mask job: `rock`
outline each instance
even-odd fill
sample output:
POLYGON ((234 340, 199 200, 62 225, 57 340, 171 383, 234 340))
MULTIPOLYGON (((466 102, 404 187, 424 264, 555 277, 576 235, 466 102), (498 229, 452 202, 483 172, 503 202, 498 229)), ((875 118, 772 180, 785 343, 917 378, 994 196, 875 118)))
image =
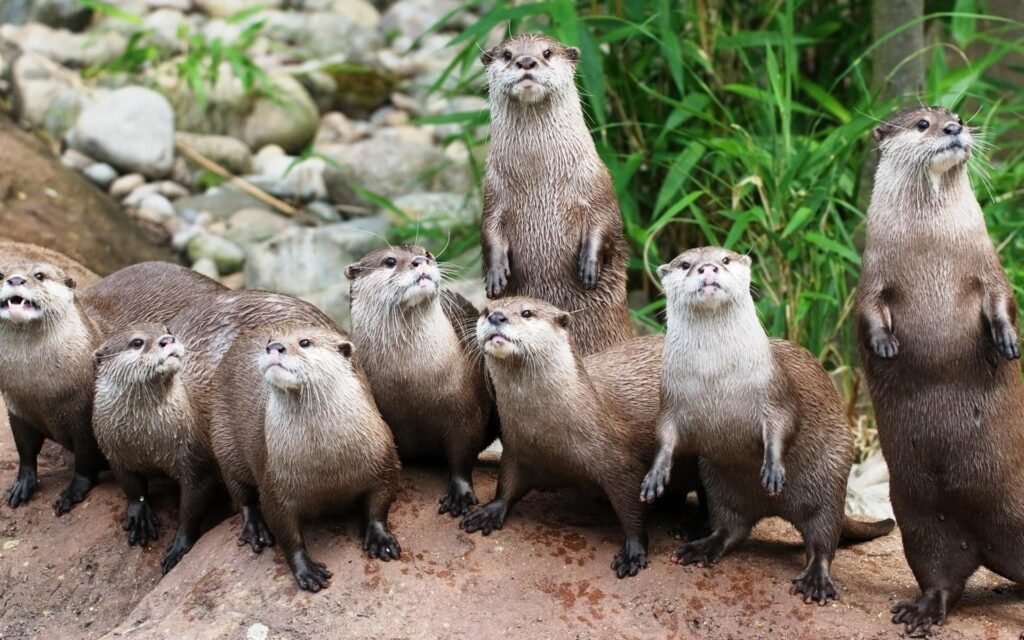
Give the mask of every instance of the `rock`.
POLYGON ((104 163, 95 163, 90 165, 83 170, 83 174, 90 180, 98 186, 105 189, 118 177, 117 171, 111 165, 104 163))
POLYGON ((247 0, 193 0, 194 4, 197 9, 210 16, 217 18, 226 18, 252 6, 247 0))
POLYGON ((157 193, 153 193, 144 197, 139 205, 137 215, 142 219, 158 224, 163 225, 167 219, 175 217, 175 209, 171 202, 165 197, 157 193))
POLYGON ((168 100, 157 92, 139 87, 128 87, 102 95, 82 111, 73 130, 69 135, 69 144, 76 149, 127 172, 137 172, 150 177, 162 177, 170 172, 174 158, 174 115, 168 100))
POLYGON ((245 270, 247 287, 267 289, 300 296, 325 290, 343 281, 345 268, 371 250, 388 244, 384 238, 388 225, 383 218, 366 218, 314 228, 292 227, 269 241, 250 248, 247 253, 245 270))
POLYGON ((203 258, 208 258, 214 262, 219 274, 230 274, 240 271, 246 259, 245 251, 236 244, 224 238, 212 234, 200 233, 188 243, 187 252, 189 259, 195 262, 203 258))
POLYGON ((76 92, 59 92, 44 111, 42 125, 45 131, 55 140, 64 140, 69 131, 73 128, 82 110, 87 103, 87 99, 76 92))
POLYGON ((320 112, 331 111, 337 99, 337 86, 332 76, 324 71, 314 70, 296 75, 296 77, 310 96, 320 112))
POLYGON ((288 218, 260 208, 246 208, 236 212, 228 219, 224 237, 244 248, 268 240, 289 228, 291 224, 288 218))
POLYGON ((316 306, 337 323, 339 327, 347 331, 351 330, 351 302, 349 282, 343 278, 335 284, 324 290, 300 296, 305 300, 316 306))
POLYGON ((324 180, 325 162, 319 158, 309 158, 302 160, 289 155, 273 156, 262 154, 254 164, 263 179, 258 184, 276 197, 301 202, 307 202, 327 198, 327 189, 324 180))
POLYGON ((219 279, 222 285, 231 290, 236 290, 244 288, 244 272, 237 272, 235 273, 224 276, 219 279))
POLYGON ((190 196, 178 199, 174 203, 179 215, 184 215, 185 211, 189 209, 199 212, 205 212, 215 219, 226 219, 239 210, 249 208, 263 208, 267 206, 262 201, 232 186, 210 188, 203 194, 190 196))
POLYGON ((88 26, 92 17, 92 10, 84 6, 76 0, 6 0, 0 4, 0 24, 8 23, 19 25, 29 22, 43 23, 49 27, 67 29, 73 31, 81 31, 88 26))
POLYGON ((342 65, 325 69, 332 77, 337 87, 337 92, 334 108, 352 116, 361 117, 367 116, 375 109, 388 103, 391 93, 395 91, 399 83, 399 77, 387 69, 375 63, 372 65, 342 65))
POLYGON ((0 26, 0 38, 14 43, 23 50, 38 53, 67 67, 76 68, 84 68, 109 63, 122 54, 127 44, 126 38, 115 31, 98 29, 79 34, 62 29, 54 29, 39 23, 29 23, 19 27, 8 25, 0 26))
POLYGON ((69 168, 80 171, 84 171, 89 166, 96 164, 96 160, 73 149, 66 149, 61 156, 61 164, 69 168))
POLYGON ((4 116, 0 114, 0 164, 3 174, 4 190, 11 196, 4 199, 1 214, 0 236, 40 245, 65 254, 103 276, 134 262, 149 260, 174 260, 170 251, 152 245, 144 237, 140 229, 112 199, 101 193, 80 174, 61 165, 44 142, 21 129, 4 116))
POLYGON ((145 0, 145 5, 151 9, 174 9, 183 12, 187 12, 192 10, 192 0, 145 0))
POLYGON ((189 147, 204 156, 222 166, 235 175, 241 175, 249 173, 252 169, 252 154, 249 147, 242 141, 229 136, 211 135, 177 132, 175 136, 175 141, 189 147))
POLYGON ((444 288, 460 294, 470 302, 478 309, 483 309, 488 303, 484 283, 482 278, 478 277, 469 279, 453 279, 444 283, 444 288))
POLYGON ((158 181, 138 186, 126 197, 121 201, 125 206, 139 208, 147 197, 157 194, 166 199, 174 200, 189 195, 189 191, 179 184, 172 181, 158 181))
POLYGON ((219 275, 218 269, 216 263, 210 258, 204 257, 194 262, 191 268, 195 271, 212 279, 217 279, 219 275))
POLYGON ((268 144, 276 144, 290 152, 298 152, 310 142, 315 134, 319 121, 319 114, 315 105, 309 95, 298 81, 287 75, 279 75, 272 78, 276 99, 265 97, 257 98, 251 112, 242 125, 242 139, 252 148, 258 148, 268 144))
POLYGON ((861 515, 879 519, 894 517, 889 495, 889 472, 885 461, 879 450, 860 463, 853 465, 848 480, 846 506, 847 513, 861 515))
POLYGON ((381 213, 396 223, 403 223, 407 221, 419 221, 423 227, 449 227, 455 225, 476 223, 483 206, 472 197, 456 193, 438 193, 416 192, 395 198, 392 203, 395 207, 403 212, 405 216, 400 216, 393 211, 387 210, 381 213))
POLYGON ((332 223, 341 221, 342 217, 339 211, 329 203, 321 200, 317 200, 309 203, 302 210, 321 223, 332 223))
POLYGON ((13 63, 10 70, 14 112, 19 119, 27 121, 32 126, 43 126, 47 110, 58 100, 73 102, 82 100, 77 88, 81 84, 76 76, 56 63, 37 53, 23 52, 13 63))
POLYGON ((329 192, 332 188, 332 182, 340 181, 348 185, 356 185, 389 199, 426 187, 439 181, 436 171, 446 163, 443 151, 423 140, 404 137, 391 129, 385 129, 366 140, 349 145, 325 145, 317 150, 333 161, 336 172, 325 172, 329 192))
POLYGON ((134 173, 121 176, 112 182, 109 189, 110 195, 114 198, 120 200, 126 197, 135 190, 145 184, 145 178, 140 174, 134 173))
POLYGON ((314 147, 328 144, 350 144, 370 135, 369 127, 357 127, 355 123, 341 112, 330 112, 323 116, 317 131, 314 142, 314 147))
MULTIPOLYGON (((328 3, 324 10, 333 13, 343 15, 362 27, 368 29, 377 29, 380 25, 382 17, 379 11, 370 3, 365 0, 334 0, 328 3)), ((314 7, 307 7, 311 9, 314 7)))
POLYGON ((380 28, 385 33, 397 33, 412 41, 424 34, 450 12, 458 9, 463 3, 458 0, 400 0, 389 7, 382 16, 380 28))
POLYGON ((186 18, 182 10, 167 8, 160 8, 146 15, 143 21, 143 27, 148 31, 145 39, 146 43, 153 45, 166 52, 173 53, 181 53, 183 46, 183 40, 178 35, 180 30, 188 25, 186 18))

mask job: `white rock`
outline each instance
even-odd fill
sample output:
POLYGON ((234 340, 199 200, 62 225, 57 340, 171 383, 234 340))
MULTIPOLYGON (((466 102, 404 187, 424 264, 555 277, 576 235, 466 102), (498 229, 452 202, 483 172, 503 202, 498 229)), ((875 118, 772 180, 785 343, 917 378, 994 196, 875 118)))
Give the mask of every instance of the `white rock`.
POLYGON ((119 200, 126 197, 135 190, 145 184, 145 179, 141 174, 133 173, 124 175, 118 178, 110 185, 109 192, 112 197, 119 200))
POLYGON ((29 23, 18 27, 7 25, 0 27, 0 38, 13 42, 23 50, 38 53, 67 67, 81 68, 108 63, 118 57, 125 50, 127 42, 124 36, 112 30, 93 30, 87 33, 78 34, 62 29, 54 29, 40 23, 29 23))
POLYGON ((450 12, 460 7, 463 3, 458 0, 400 0, 390 6, 381 18, 381 28, 384 33, 396 31, 406 38, 413 39, 420 37, 450 12))
POLYGON ((66 149, 61 157, 61 163, 65 166, 82 172, 87 167, 96 164, 96 160, 73 149, 66 149))
POLYGON ((145 220, 161 224, 167 219, 175 216, 175 209, 168 199, 158 193, 152 193, 144 198, 140 203, 137 215, 141 218, 145 220))
POLYGON ((82 170, 83 174, 91 181, 101 188, 106 189, 118 176, 116 169, 105 163, 95 163, 86 167, 82 170))
POLYGON ((195 271, 212 279, 217 279, 219 276, 216 263, 211 258, 203 257, 196 261, 191 268, 195 271))
POLYGON ((56 102, 62 98, 79 104, 83 99, 77 89, 78 81, 72 73, 40 54, 25 51, 15 60, 10 69, 14 108, 17 116, 34 126, 43 126, 47 110, 56 102))
POLYGON ((174 115, 168 100, 157 92, 139 87, 127 87, 100 96, 95 102, 87 106, 79 116, 74 129, 69 135, 69 142, 72 147, 127 172, 137 172, 150 177, 162 177, 170 172, 174 158, 174 115))

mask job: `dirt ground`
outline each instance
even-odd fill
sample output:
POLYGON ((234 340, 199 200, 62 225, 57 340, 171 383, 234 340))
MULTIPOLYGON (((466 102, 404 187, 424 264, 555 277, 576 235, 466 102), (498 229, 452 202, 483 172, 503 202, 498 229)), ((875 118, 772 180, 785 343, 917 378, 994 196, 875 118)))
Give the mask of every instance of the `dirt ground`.
MULTIPOLYGON (((651 530, 650 567, 634 579, 617 580, 608 566, 621 540, 611 508, 601 498, 573 491, 533 493, 518 506, 503 530, 486 537, 462 534, 452 518, 436 515, 435 503, 443 488, 442 472, 412 468, 405 471, 391 523, 404 549, 400 562, 369 561, 361 553, 354 517, 322 522, 306 528, 311 556, 327 563, 335 577, 329 589, 316 595, 299 592, 281 556, 270 550, 259 556, 236 546, 237 516, 232 516, 208 532, 175 570, 161 580, 158 563, 175 521, 175 490, 169 482, 158 485, 154 496, 163 529, 156 548, 129 548, 120 529, 123 513, 122 495, 109 476, 69 515, 57 520, 49 506, 70 476, 70 456, 48 443, 41 462, 41 490, 26 508, 0 508, 0 638, 7 640, 62 638, 225 638, 250 640, 328 638, 697 638, 874 639, 903 637, 886 613, 893 602, 918 593, 896 535, 839 551, 833 570, 842 600, 827 606, 807 605, 788 593, 789 578, 800 572, 803 555, 796 532, 782 521, 763 522, 750 542, 713 569, 679 568, 667 560, 676 543, 668 536, 669 517, 657 514, 651 530)), ((978 573, 948 624, 931 636, 937 639, 1016 639, 1024 626, 1024 590, 987 573, 978 573)), ((16 474, 16 451, 5 423, 0 430, 0 483, 5 487, 16 474)), ((496 473, 489 467, 477 471, 478 495, 492 496, 496 473)))

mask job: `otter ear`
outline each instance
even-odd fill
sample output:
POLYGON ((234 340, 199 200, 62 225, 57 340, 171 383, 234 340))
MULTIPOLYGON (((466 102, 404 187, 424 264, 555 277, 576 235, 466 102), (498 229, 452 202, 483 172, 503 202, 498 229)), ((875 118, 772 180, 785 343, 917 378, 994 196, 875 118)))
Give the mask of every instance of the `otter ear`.
POLYGON ((570 322, 570 314, 563 312, 555 316, 554 320, 557 325, 563 328, 567 328, 570 322))
POLYGON ((660 279, 664 279, 668 274, 671 270, 671 264, 665 264, 657 267, 657 273, 660 279))
POLYGON ((500 46, 496 46, 492 48, 481 53, 480 59, 482 63, 485 67, 489 66, 498 56, 500 46))
POLYGON ((105 354, 102 349, 97 349, 93 354, 94 368, 98 368, 105 354))
POLYGON ((872 131, 872 137, 876 142, 880 142, 894 131, 895 127, 887 122, 875 127, 872 131))
POLYGON ((340 342, 337 348, 340 353, 347 358, 350 358, 352 353, 353 347, 352 342, 340 342))
POLYGON ((580 54, 580 50, 575 47, 567 47, 565 51, 565 55, 568 60, 575 66, 579 60, 580 54))
POLYGON ((356 264, 352 264, 347 267, 345 273, 347 279, 351 281, 357 278, 364 268, 356 264))
POLYGON ((749 254, 745 255, 742 255, 740 259, 741 262, 747 266, 751 266, 753 261, 751 256, 749 254))
POLYGON ((76 289, 77 284, 73 277, 65 277, 64 283, 68 288, 72 290, 76 289))

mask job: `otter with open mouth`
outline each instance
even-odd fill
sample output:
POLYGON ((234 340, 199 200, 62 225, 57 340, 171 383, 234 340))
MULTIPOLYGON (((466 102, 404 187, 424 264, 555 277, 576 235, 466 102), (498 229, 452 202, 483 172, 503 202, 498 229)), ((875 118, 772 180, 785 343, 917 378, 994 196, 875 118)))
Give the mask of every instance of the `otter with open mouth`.
POLYGON ((758 520, 776 515, 794 524, 804 538, 808 560, 805 570, 793 580, 792 592, 801 595, 805 602, 824 603, 839 596, 830 576, 830 568, 840 537, 859 542, 890 533, 894 522, 860 523, 844 516, 847 480, 853 460, 853 437, 839 395, 817 360, 799 345, 769 338, 760 324, 750 292, 750 258, 722 248, 708 247, 689 250, 658 269, 666 293, 668 321, 661 386, 661 406, 658 429, 660 450, 640 488, 640 499, 651 504, 663 493, 676 455, 699 455, 701 478, 708 497, 712 531, 709 537, 681 545, 671 559, 680 564, 712 565, 746 539, 758 520))
POLYGON ((399 246, 372 251, 345 271, 351 283, 353 343, 383 417, 391 429, 402 461, 441 459, 449 466, 449 487, 440 500, 439 512, 459 517, 478 502, 472 485, 472 471, 478 454, 497 437, 497 419, 485 382, 483 364, 474 336, 477 310, 459 294, 442 289, 441 272, 434 257, 421 246, 399 246))
MULTIPOLYGON (((611 564, 618 577, 634 576, 647 565, 646 507, 636 499, 636 491, 657 450, 656 429, 663 339, 659 336, 632 338, 586 358, 580 356, 568 327, 576 319, 544 301, 512 296, 489 304, 477 322, 477 335, 493 385, 502 427, 503 450, 495 499, 464 517, 461 526, 467 532, 481 531, 485 535, 502 528, 511 507, 532 489, 548 486, 584 486, 598 488, 609 498, 627 538, 611 564)), ((686 485, 680 492, 698 488, 686 485)))

